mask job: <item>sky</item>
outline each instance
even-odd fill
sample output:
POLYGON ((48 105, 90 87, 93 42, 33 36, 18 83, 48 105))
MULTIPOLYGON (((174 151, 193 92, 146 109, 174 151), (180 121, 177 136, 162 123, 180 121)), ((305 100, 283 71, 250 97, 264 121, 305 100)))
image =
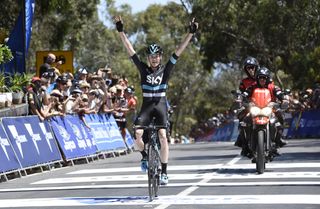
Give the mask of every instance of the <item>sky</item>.
POLYGON ((158 4, 165 5, 169 2, 174 2, 178 4, 181 4, 180 0, 116 0, 116 5, 117 7, 123 4, 129 4, 132 8, 132 12, 135 13, 143 11, 150 5, 153 4, 158 4))
MULTIPOLYGON (((178 4, 181 4, 180 0, 116 0, 115 3, 116 7, 118 7, 123 4, 128 4, 130 5, 132 9, 132 13, 135 13, 140 12, 146 10, 149 5, 154 4, 158 4, 165 5, 169 2, 174 2, 178 4)), ((106 8, 105 1, 103 0, 101 0, 102 3, 98 6, 98 10, 99 18, 103 21, 105 25, 109 27, 110 23, 104 21, 105 20, 101 17, 105 16, 105 6, 106 8)))

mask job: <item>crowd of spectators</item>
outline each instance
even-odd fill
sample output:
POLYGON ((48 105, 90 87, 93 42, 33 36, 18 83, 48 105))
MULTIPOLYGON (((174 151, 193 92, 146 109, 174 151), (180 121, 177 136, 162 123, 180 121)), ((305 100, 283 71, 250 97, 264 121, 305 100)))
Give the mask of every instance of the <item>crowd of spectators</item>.
POLYGON ((49 60, 40 67, 40 75, 32 78, 31 84, 28 88, 27 98, 29 106, 29 113, 38 116, 40 120, 44 120, 53 116, 62 116, 68 114, 77 114, 83 121, 85 125, 89 128, 84 119, 84 114, 107 113, 113 115, 118 125, 124 140, 126 133, 126 123, 128 115, 134 116, 136 112, 137 102, 137 98, 134 94, 135 90, 133 86, 129 86, 127 78, 113 74, 112 69, 108 67, 100 68, 93 72, 89 72, 86 68, 80 68, 75 74, 69 73, 61 73, 58 68, 51 65, 54 63, 61 64, 55 61, 55 56, 49 53, 48 58, 49 60))

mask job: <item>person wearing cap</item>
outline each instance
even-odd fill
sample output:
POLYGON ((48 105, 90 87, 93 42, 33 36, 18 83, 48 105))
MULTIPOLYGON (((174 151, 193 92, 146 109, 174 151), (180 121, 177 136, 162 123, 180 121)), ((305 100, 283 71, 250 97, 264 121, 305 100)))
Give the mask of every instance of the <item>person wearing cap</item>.
POLYGON ((50 97, 50 105, 48 110, 48 114, 47 117, 52 116, 62 115, 64 114, 63 101, 64 101, 63 94, 57 89, 55 89, 51 92, 50 97))
POLYGON ((124 91, 124 96, 127 101, 127 106, 129 111, 128 111, 126 116, 127 116, 128 123, 131 124, 131 122, 134 122, 136 118, 136 112, 138 100, 136 96, 134 94, 134 88, 130 87, 127 87, 124 91))
POLYGON ((123 95, 123 88, 121 85, 117 84, 116 87, 116 93, 114 99, 113 105, 114 109, 113 111, 113 115, 118 126, 122 136, 125 143, 126 145, 126 126, 127 122, 126 118, 126 114, 129 110, 127 106, 127 101, 123 95))
POLYGON ((79 84, 80 89, 82 90, 83 94, 88 94, 90 89, 90 84, 86 82, 83 82, 79 84))
POLYGON ((66 91, 67 92, 69 87, 68 84, 68 77, 65 75, 63 74, 59 76, 58 77, 56 80, 56 84, 55 89, 59 90, 62 95, 66 97, 69 95, 66 95, 66 91))
POLYGON ((87 82, 88 72, 85 68, 80 68, 78 71, 78 77, 77 79, 79 82, 80 83, 84 81, 87 82))
POLYGON ((41 79, 38 77, 33 77, 31 81, 31 88, 28 90, 27 97, 28 102, 29 106, 29 114, 32 115, 37 115, 42 122, 45 118, 46 117, 43 106, 41 94, 40 90, 41 86, 41 79))
POLYGON ((73 114, 75 113, 73 109, 73 107, 78 100, 80 100, 82 93, 81 89, 77 88, 74 88, 71 92, 70 96, 69 96, 66 101, 65 99, 64 106, 64 113, 69 114, 73 114))

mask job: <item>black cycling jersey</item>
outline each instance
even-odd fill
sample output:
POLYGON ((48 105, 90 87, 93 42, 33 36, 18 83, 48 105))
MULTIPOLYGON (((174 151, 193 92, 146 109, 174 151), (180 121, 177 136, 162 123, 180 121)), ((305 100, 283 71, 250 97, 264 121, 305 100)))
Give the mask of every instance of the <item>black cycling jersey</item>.
POLYGON ((166 95, 166 91, 168 87, 168 82, 170 74, 170 73, 176 62, 178 58, 178 56, 174 54, 172 55, 166 65, 160 65, 157 70, 153 71, 149 66, 144 63, 140 61, 139 57, 135 54, 132 57, 132 59, 135 64, 139 70, 140 71, 141 81, 141 86, 143 94, 143 101, 158 101, 163 98, 165 99, 166 95))
POLYGON ((133 61, 139 70, 141 78, 141 86, 143 94, 143 103, 139 114, 135 122, 136 127, 143 126, 148 126, 153 116, 155 118, 155 125, 160 126, 166 127, 168 117, 167 116, 167 110, 166 91, 168 87, 168 82, 170 73, 176 62, 179 57, 175 54, 172 55, 166 65, 160 65, 157 70, 153 71, 149 66, 144 63, 140 61, 139 57, 135 53, 132 57, 133 61))

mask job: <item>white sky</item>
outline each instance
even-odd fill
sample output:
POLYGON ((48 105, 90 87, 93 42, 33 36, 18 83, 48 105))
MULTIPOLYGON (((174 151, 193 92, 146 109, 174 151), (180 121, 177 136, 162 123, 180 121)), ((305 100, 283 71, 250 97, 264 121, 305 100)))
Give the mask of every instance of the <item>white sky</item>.
MULTIPOLYGON (((165 5, 169 2, 174 2, 178 4, 181 4, 180 0, 116 0, 115 3, 116 7, 118 7, 123 4, 128 4, 130 5, 132 9, 132 13, 135 13, 140 12, 146 10, 147 7, 152 4, 158 4, 165 5)), ((98 12, 99 18, 103 21, 106 26, 110 26, 110 23, 105 21, 104 17, 106 16, 106 7, 105 2, 104 0, 100 0, 101 3, 98 6, 98 12)))
POLYGON ((132 13, 135 13, 140 12, 146 9, 149 5, 154 4, 158 4, 165 5, 169 2, 174 2, 178 4, 181 4, 180 0, 116 0, 116 5, 117 7, 123 4, 129 4, 132 8, 132 13))

